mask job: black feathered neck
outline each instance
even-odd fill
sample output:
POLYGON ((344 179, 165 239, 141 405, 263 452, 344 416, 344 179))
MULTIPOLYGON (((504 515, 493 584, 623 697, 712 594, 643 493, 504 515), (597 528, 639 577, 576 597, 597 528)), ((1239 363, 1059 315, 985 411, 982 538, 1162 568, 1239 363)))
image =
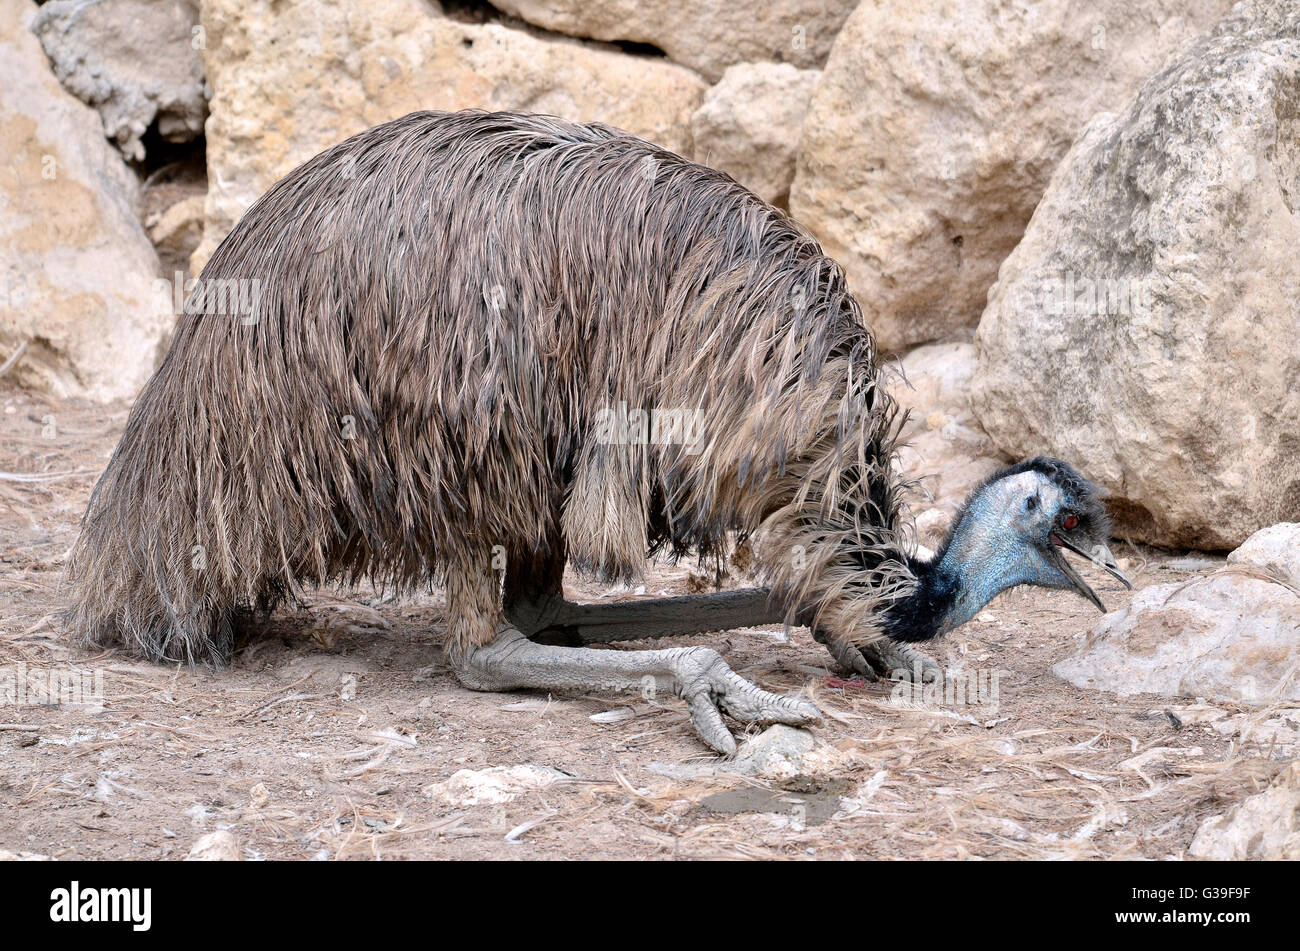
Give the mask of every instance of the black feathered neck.
POLYGON ((912 557, 908 558, 909 566, 917 580, 917 586, 910 595, 891 606, 886 612, 883 626, 885 634, 895 641, 914 642, 932 639, 944 631, 944 620, 951 612, 961 591, 960 577, 941 566, 940 556, 936 556, 932 561, 923 561, 912 557))

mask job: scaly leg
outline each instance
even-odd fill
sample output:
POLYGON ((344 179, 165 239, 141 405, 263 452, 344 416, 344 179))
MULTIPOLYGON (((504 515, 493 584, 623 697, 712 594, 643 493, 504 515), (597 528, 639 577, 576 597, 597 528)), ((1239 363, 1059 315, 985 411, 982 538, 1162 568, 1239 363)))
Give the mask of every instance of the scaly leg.
MULTIPOLYGON (((576 604, 556 595, 507 601, 505 614, 517 628, 539 643, 576 646, 667 636, 674 636, 780 623, 784 618, 769 604, 768 589, 753 588, 724 592, 600 605, 576 604)), ((843 667, 867 679, 892 679, 900 671, 903 679, 913 679, 919 667, 923 679, 933 679, 939 666, 907 646, 883 638, 859 648, 820 629, 814 629, 814 637, 826 646, 834 659, 843 667)))
POLYGON ((779 613, 770 607, 768 589, 753 588, 724 592, 602 604, 579 604, 567 601, 557 594, 527 597, 519 600, 506 599, 506 615, 520 630, 542 642, 575 646, 734 629, 782 622, 779 613))
POLYGON ((735 674, 712 648, 692 647, 645 651, 617 651, 538 644, 516 629, 505 624, 493 641, 452 658, 453 671, 464 686, 478 690, 534 689, 585 692, 592 690, 642 691, 653 684, 655 690, 684 698, 695 728, 706 744, 723 755, 733 755, 737 744, 721 718, 724 712, 740 722, 773 723, 802 726, 820 722, 820 712, 810 704, 764 691, 735 674))
MULTIPOLYGON (((537 643, 575 647, 620 641, 692 634, 782 623, 783 613, 770 603, 770 592, 764 587, 712 593, 606 604, 580 604, 564 600, 561 585, 564 563, 561 553, 525 564, 522 571, 506 573, 504 614, 515 627, 537 643)), ((892 678, 897 670, 910 680, 919 667, 924 679, 933 679, 939 666, 907 646, 883 638, 860 648, 815 628, 814 636, 841 666, 869 680, 892 678)))

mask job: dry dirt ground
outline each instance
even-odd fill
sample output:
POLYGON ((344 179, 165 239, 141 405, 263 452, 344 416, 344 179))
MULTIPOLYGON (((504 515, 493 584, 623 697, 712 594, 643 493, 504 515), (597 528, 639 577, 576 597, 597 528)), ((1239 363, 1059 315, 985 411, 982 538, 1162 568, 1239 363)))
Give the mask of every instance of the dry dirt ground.
MULTIPOLYGON (((762 776, 735 776, 695 738, 681 703, 672 698, 473 693, 458 687, 442 660, 445 614, 439 592, 398 602, 371 591, 321 591, 304 607, 282 612, 221 671, 153 666, 113 651, 90 655, 65 646, 57 621, 61 567, 91 487, 125 421, 126 409, 46 402, 8 387, 0 392, 0 672, 78 669, 102 677, 103 696, 78 704, 0 706, 0 849, 59 858, 184 858, 203 835, 224 830, 244 859, 555 858, 1180 858, 1202 820, 1265 786, 1280 766, 1270 751, 1198 722, 1195 699, 1126 698, 1074 689, 1049 670, 1097 620, 1082 598, 1046 591, 1009 592, 930 652, 942 665, 1001 672, 997 704, 899 703, 888 685, 844 682, 805 630, 753 629, 673 640, 716 647, 735 670, 769 690, 810 696, 827 717, 799 768, 762 776), (506 786, 455 773, 520 766, 514 799, 506 786)), ((1197 562, 1120 544, 1137 587, 1184 578, 1197 562)), ((699 580, 684 566, 654 566, 645 579, 645 597, 691 590, 699 580)), ((570 578, 569 596, 581 600, 636 597, 637 593, 570 578)), ((1088 577, 1112 608, 1128 595, 1091 570, 1088 577)))

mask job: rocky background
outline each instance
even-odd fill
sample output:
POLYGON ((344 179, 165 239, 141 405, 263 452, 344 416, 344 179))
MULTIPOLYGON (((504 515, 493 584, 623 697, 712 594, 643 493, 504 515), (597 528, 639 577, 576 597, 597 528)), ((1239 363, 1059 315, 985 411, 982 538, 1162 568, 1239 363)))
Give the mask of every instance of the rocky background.
POLYGON ((903 463, 920 484, 919 541, 935 545, 966 490, 1007 459, 1045 452, 1073 461, 1108 490, 1120 539, 1166 548, 1237 553, 1217 572, 1172 592, 1150 587, 1099 626, 1085 649, 1057 670, 1073 682, 1106 689, 1300 700, 1300 648, 1300 314, 1300 5, 1290 0, 924 0, 366 0, 0 0, 0 376, 51 396, 110 402, 132 399, 165 349, 180 285, 200 268, 253 200, 293 167, 347 135, 414 110, 474 108, 536 111, 617 125, 726 172, 806 225, 845 268, 881 347, 896 368, 895 393, 912 411, 903 463))

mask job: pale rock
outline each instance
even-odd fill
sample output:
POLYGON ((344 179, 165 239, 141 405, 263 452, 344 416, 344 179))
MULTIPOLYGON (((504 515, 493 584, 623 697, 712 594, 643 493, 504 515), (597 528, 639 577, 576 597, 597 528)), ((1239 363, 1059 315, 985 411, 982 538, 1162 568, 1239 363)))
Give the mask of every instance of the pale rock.
POLYGON ((695 73, 676 65, 593 47, 561 38, 542 38, 496 24, 466 24, 442 17, 423 0, 375 0, 361 13, 345 0, 288 0, 282 3, 209 0, 201 8, 208 43, 203 62, 213 94, 207 126, 208 196, 204 237, 191 262, 195 275, 244 211, 275 182, 310 157, 360 131, 417 110, 487 109, 546 113, 573 120, 603 122, 641 136, 680 153, 691 155, 690 122, 706 86, 695 73))
POLYGON ((845 268, 882 351, 898 351, 910 345, 948 337, 955 328, 976 324, 1003 259, 1017 244, 1055 166, 1085 124, 1099 110, 1116 108, 1180 46, 1211 27, 1233 5, 1229 0, 997 0, 879 0, 861 3, 838 35, 805 123, 790 208, 845 268))
POLYGON ((726 172, 767 202, 785 205, 794 173, 800 132, 819 74, 816 70, 800 70, 788 64, 755 63, 730 66, 720 81, 705 93, 703 104, 691 117, 695 160, 726 172))
POLYGON ((233 834, 225 830, 220 830, 203 835, 194 843, 186 857, 185 861, 241 861, 241 852, 237 841, 233 834))
POLYGON ((969 385, 975 369, 974 345, 963 342, 923 345, 907 353, 896 363, 887 364, 888 390, 909 416, 903 428, 899 459, 902 477, 918 482, 919 499, 913 502, 918 540, 933 549, 944 539, 951 522, 968 494, 1002 465, 992 444, 969 408, 969 385))
MULTIPOLYGON (((1127 695, 1142 693, 1195 697, 1257 705, 1300 700, 1300 679, 1292 675, 1300 660, 1300 587, 1265 579, 1242 558, 1229 558, 1229 564, 1212 574, 1177 583, 1151 586, 1140 590, 1125 608, 1105 615, 1077 651, 1054 666, 1053 671, 1075 685, 1127 695)), ((1242 548, 1257 552, 1266 546, 1253 540, 1242 548)), ((1276 539, 1279 533, 1271 532, 1264 537, 1276 539)))
POLYGON ((54 0, 43 5, 33 24, 57 77, 68 91, 100 113, 107 134, 130 160, 144 160, 146 151, 140 138, 157 121, 159 135, 168 142, 186 142, 201 136, 206 112, 203 70, 197 46, 202 44, 195 32, 199 24, 198 0, 54 0))
POLYGON ((1099 115, 1061 163, 1020 244, 1003 265, 977 333, 979 367, 972 385, 972 405, 996 446, 1010 456, 1043 451, 1072 461, 1112 493, 1109 506, 1127 537, 1162 545, 1217 550, 1235 547, 1256 530, 1300 512, 1300 217, 1300 4, 1251 0, 1149 82, 1120 113, 1099 115))
POLYGON ((1292 708, 1277 715, 1260 720, 1257 713, 1239 714, 1214 721, 1211 725, 1216 732, 1235 741, 1239 750, 1253 756, 1265 756, 1272 759, 1290 761, 1300 755, 1300 710, 1292 708))
POLYGON ((106 402, 134 395, 151 373, 175 317, 157 292, 158 260, 136 217, 137 180, 105 137, 100 116, 61 88, 29 26, 38 8, 29 0, 0 0, 0 363, 25 344, 27 348, 8 377, 58 397, 84 397, 106 402))
POLYGON ((736 752, 734 758, 724 767, 725 771, 748 775, 757 775, 779 778, 789 778, 802 772, 801 761, 813 750, 814 738, 810 731, 779 724, 769 727, 761 733, 744 741, 736 752))
POLYGON ((470 806, 507 803, 530 791, 543 789, 568 778, 564 773, 549 767, 525 764, 509 767, 494 767, 477 770, 461 769, 445 780, 424 788, 424 794, 440 805, 449 806, 470 806))
POLYGON ((568 35, 615 42, 647 43, 662 50, 668 57, 716 81, 727 67, 741 62, 782 61, 806 68, 822 65, 841 26, 859 0, 744 0, 692 2, 680 0, 493 0, 497 8, 543 28, 568 35))
POLYGON ((1300 589, 1300 522, 1283 522, 1259 530, 1228 556, 1226 564, 1244 569, 1251 569, 1279 579, 1300 589))
POLYGON ((1258 860, 1300 860, 1300 762, 1293 762, 1265 791, 1248 797, 1224 814, 1205 820, 1197 831, 1189 850, 1190 855, 1199 859, 1225 861, 1258 860))
POLYGON ((170 262, 174 265, 186 266, 189 258, 201 240, 205 219, 206 193, 191 195, 163 209, 146 221, 149 237, 164 264, 170 262))

